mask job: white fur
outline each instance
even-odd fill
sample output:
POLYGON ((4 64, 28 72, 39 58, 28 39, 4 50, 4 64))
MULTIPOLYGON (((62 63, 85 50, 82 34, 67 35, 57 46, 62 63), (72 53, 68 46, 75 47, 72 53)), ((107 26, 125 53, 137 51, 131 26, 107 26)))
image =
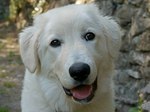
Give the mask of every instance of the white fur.
POLYGON ((110 17, 104 16, 101 14, 96 6, 92 4, 86 5, 70 5, 63 7, 54 9, 47 12, 36 17, 33 25, 25 29, 20 35, 20 49, 23 62, 26 68, 24 83, 22 94, 22 99, 21 104, 22 108, 22 112, 114 112, 113 95, 113 89, 112 76, 114 67, 113 64, 117 56, 120 45, 120 30, 116 22, 112 19, 110 17), (76 62, 83 62, 89 64, 91 69, 91 72, 88 78, 87 84, 92 84, 98 76, 98 87, 96 91, 95 95, 93 99, 90 103, 86 104, 82 104, 75 102, 72 98, 67 96, 64 91, 62 87, 63 86, 69 89, 73 88, 75 86, 73 82, 74 81, 70 76, 68 70, 71 65, 76 62), (82 36, 88 31, 93 32, 96 36, 94 40, 90 41, 86 41, 82 36), (60 47, 54 48, 50 46, 51 39, 58 39, 62 41, 62 45, 60 47))

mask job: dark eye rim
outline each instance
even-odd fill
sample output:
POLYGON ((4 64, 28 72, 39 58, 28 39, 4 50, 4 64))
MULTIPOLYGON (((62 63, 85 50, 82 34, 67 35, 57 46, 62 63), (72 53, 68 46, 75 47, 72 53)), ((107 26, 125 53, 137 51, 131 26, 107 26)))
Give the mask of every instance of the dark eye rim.
POLYGON ((52 47, 57 48, 55 47, 60 47, 62 43, 59 39, 53 39, 50 43, 49 45, 52 47))
POLYGON ((84 39, 87 41, 91 41, 95 39, 95 33, 91 32, 88 32, 84 34, 84 39))

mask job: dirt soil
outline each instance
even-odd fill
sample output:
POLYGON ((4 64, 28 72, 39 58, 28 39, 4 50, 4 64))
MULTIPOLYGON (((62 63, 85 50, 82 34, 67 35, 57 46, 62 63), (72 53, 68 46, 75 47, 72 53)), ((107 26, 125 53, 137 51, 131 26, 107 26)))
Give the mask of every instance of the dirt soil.
POLYGON ((16 36, 18 35, 16 31, 13 31, 13 29, 9 27, 3 26, 1 27, 0 25, 0 112, 21 112, 20 107, 20 103, 21 93, 22 83, 24 71, 24 67, 21 60, 19 53, 18 37, 16 36))

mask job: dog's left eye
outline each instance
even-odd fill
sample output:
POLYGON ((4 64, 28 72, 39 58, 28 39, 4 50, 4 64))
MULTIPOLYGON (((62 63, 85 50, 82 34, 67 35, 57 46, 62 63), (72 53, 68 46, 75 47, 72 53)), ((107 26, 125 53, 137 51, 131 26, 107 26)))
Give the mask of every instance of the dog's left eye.
POLYGON ((84 38, 86 41, 90 41, 94 39, 95 38, 95 34, 91 32, 87 32, 84 36, 84 38))
POLYGON ((55 48, 61 46, 61 41, 57 39, 55 39, 51 41, 50 46, 54 47, 55 48))

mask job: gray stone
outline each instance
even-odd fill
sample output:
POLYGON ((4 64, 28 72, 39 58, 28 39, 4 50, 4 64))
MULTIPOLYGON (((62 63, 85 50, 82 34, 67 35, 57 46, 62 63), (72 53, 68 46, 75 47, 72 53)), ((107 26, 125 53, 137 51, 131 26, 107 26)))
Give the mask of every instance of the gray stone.
POLYGON ((143 34, 139 36, 140 38, 139 37, 136 45, 136 50, 139 51, 147 51, 145 52, 150 51, 150 31, 147 31, 143 33, 143 34))
POLYGON ((150 18, 146 17, 147 18, 143 17, 141 16, 143 15, 139 15, 134 18, 132 18, 132 22, 130 32, 130 37, 132 38, 142 33, 150 28, 150 18))
POLYGON ((143 93, 150 94, 150 83, 148 84, 147 85, 147 86, 142 89, 141 92, 143 93))
POLYGON ((129 55, 126 53, 120 53, 118 59, 116 63, 116 68, 120 69, 121 70, 122 70, 127 67, 129 66, 128 61, 129 55))
POLYGON ((143 54, 139 52, 131 51, 129 55, 129 62, 133 64, 143 65, 145 63, 145 59, 143 54))
POLYGON ((128 38, 125 38, 123 41, 122 45, 120 50, 123 52, 129 52, 131 49, 131 45, 128 38))
POLYGON ((146 111, 150 112, 150 101, 149 102, 145 102, 142 104, 142 108, 145 112, 146 111))
POLYGON ((116 12, 116 15, 119 19, 119 24, 121 24, 121 26, 124 26, 131 22, 132 14, 133 16, 133 11, 129 6, 125 4, 126 5, 123 5, 119 7, 118 8, 116 12))
POLYGON ((150 67, 141 67, 140 70, 141 73, 143 78, 145 78, 150 80, 150 67))
POLYGON ((129 77, 127 73, 126 74, 126 70, 117 70, 117 72, 114 78, 115 82, 121 84, 126 84, 126 83, 129 79, 129 77))
POLYGON ((128 74, 131 78, 132 77, 136 79, 140 79, 141 78, 140 74, 136 71, 131 70, 133 69, 128 69, 127 71, 126 69, 127 76, 128 74))
POLYGON ((139 36, 135 36, 132 40, 131 44, 132 44, 133 49, 136 49, 141 37, 141 35, 137 35, 139 36))
POLYGON ((142 87, 143 88, 145 85, 145 81, 143 80, 136 80, 132 78, 129 78, 127 82, 126 80, 126 84, 121 83, 117 84, 115 84, 115 88, 116 96, 117 98, 121 98, 120 100, 121 102, 121 99, 127 99, 122 102, 122 103, 126 102, 127 105, 127 101, 129 105, 131 102, 137 103, 135 102, 137 102, 139 98, 138 91, 140 91, 142 87), (129 98, 130 100, 130 101, 128 100, 129 98))
POLYGON ((140 6, 142 2, 142 0, 128 0, 129 3, 136 6, 140 6))
POLYGON ((129 55, 129 62, 132 64, 136 64, 144 66, 148 66, 148 65, 150 61, 150 54, 149 53, 145 53, 145 54, 141 52, 131 51, 129 55))
POLYGON ((121 4, 125 1, 123 0, 113 0, 113 2, 120 4, 121 4))

